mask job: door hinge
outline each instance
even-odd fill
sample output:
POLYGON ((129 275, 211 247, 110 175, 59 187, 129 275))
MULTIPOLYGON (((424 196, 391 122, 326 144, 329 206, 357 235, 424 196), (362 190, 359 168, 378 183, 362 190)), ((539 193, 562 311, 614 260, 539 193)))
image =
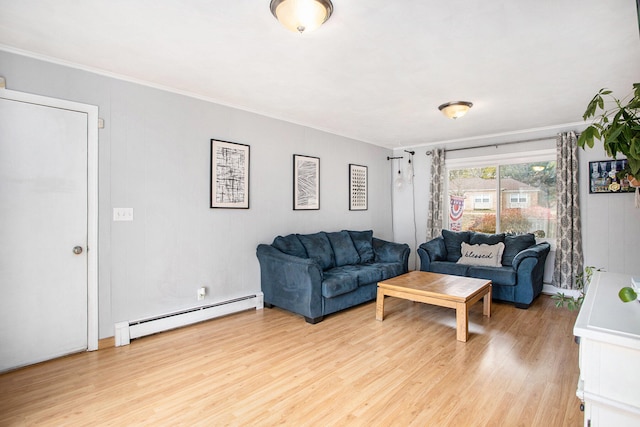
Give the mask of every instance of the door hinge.
POLYGON ((98 118, 98 128, 100 129, 104 129, 105 125, 104 119, 102 118, 98 118))

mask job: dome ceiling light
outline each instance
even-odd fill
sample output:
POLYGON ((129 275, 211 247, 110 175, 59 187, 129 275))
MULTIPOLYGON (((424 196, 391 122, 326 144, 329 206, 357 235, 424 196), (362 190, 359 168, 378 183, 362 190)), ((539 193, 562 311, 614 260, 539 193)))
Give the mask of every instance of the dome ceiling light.
POLYGON ((461 101, 456 101, 454 102, 449 102, 441 105, 437 108, 444 113, 443 114, 449 118, 456 119, 466 114, 467 112, 473 105, 471 102, 461 101))
POLYGON ((333 6, 330 0, 271 0, 270 7, 272 13, 284 27, 292 31, 301 33, 315 30, 328 20, 331 15, 333 10, 333 6))

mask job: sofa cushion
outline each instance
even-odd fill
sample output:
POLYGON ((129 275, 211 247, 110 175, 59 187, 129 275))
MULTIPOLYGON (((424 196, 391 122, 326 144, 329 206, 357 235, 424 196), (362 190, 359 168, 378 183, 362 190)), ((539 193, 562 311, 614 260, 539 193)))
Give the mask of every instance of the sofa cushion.
POLYGON ((505 237, 505 233, 495 234, 488 234, 475 232, 471 234, 470 239, 468 243, 474 245, 485 244, 490 245, 494 245, 501 242, 504 242, 505 237))
POLYGON ((358 283, 357 276, 348 271, 343 270, 340 268, 333 268, 323 273, 322 290, 322 295, 326 298, 330 298, 350 292, 358 288, 358 283))
POLYGON ((487 266, 496 267, 501 266, 502 256, 505 247, 504 243, 500 242, 493 245, 483 244, 474 245, 462 242, 462 254, 457 263, 479 266, 487 266))
POLYGON ((459 264, 446 261, 435 261, 430 263, 430 271, 436 273, 447 274, 459 276, 466 276, 470 266, 465 264, 459 264))
POLYGON ((512 267, 492 267, 474 266, 470 266, 468 272, 469 277, 473 277, 482 279, 491 280, 494 285, 509 286, 515 286, 517 277, 516 272, 512 267))
POLYGON ((448 230, 442 230, 442 236, 444 240, 447 253, 447 261, 453 262, 457 262, 461 255, 461 243, 464 242, 469 243, 471 233, 467 231, 461 232, 456 232, 448 230))
POLYGON ((356 266, 350 265, 339 267, 336 268, 343 271, 347 271, 354 275, 357 279, 358 286, 361 286, 377 282, 383 279, 383 273, 381 269, 376 267, 375 264, 361 264, 356 266))
POLYGON ((349 234, 360 257, 360 262, 363 263, 373 262, 374 258, 374 253, 372 243, 373 230, 361 231, 354 231, 346 230, 349 234))
POLYGON ((384 280, 395 277, 399 275, 403 274, 403 265, 400 263, 391 263, 377 262, 370 264, 370 266, 377 269, 381 272, 381 278, 376 281, 384 280))
POLYGON ((290 234, 284 237, 278 236, 273 240, 272 246, 277 249, 286 254, 302 258, 307 258, 307 253, 304 247, 298 238, 295 234, 290 234))
POLYGON ((320 232, 315 234, 297 235, 306 250, 308 258, 316 260, 323 270, 335 267, 335 260, 333 250, 325 232, 320 232))
POLYGON ((535 236, 531 233, 519 235, 509 235, 505 236, 505 248, 503 253, 502 262, 502 266, 511 266, 513 259, 519 252, 532 246, 536 244, 535 236))
POLYGON ((348 232, 344 231, 338 232, 326 233, 332 247, 334 253, 336 266, 341 266, 354 264, 358 264, 360 261, 360 257, 348 232))

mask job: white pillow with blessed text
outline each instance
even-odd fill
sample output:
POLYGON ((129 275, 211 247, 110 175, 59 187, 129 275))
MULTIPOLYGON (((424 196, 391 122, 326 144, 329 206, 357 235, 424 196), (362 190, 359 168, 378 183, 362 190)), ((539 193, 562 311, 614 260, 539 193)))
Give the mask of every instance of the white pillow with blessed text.
POLYGON ((461 247, 461 251, 462 255, 456 263, 478 266, 484 266, 499 267, 501 266, 502 256, 505 246, 502 242, 492 245, 485 244, 473 245, 462 242, 461 247))

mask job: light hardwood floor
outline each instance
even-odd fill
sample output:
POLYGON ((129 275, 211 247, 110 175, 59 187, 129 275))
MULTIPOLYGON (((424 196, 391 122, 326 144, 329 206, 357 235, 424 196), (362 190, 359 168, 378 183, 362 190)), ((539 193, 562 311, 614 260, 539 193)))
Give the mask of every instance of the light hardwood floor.
POLYGON ((578 376, 578 348, 571 334, 576 314, 555 308, 549 296, 542 296, 527 310, 519 310, 508 304, 493 303, 491 318, 483 317, 481 301, 470 309, 470 338, 465 344, 456 340, 454 310, 387 297, 385 321, 375 321, 375 301, 325 318, 320 324, 309 325, 300 317, 275 308, 239 313, 200 324, 135 340, 128 346, 78 354, 0 375, 0 426, 43 425, 186 425, 191 426, 248 425, 452 426, 581 426, 582 418, 575 392, 578 376))

